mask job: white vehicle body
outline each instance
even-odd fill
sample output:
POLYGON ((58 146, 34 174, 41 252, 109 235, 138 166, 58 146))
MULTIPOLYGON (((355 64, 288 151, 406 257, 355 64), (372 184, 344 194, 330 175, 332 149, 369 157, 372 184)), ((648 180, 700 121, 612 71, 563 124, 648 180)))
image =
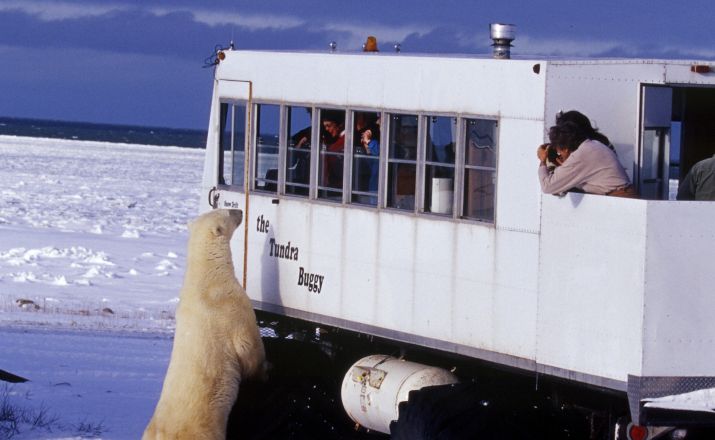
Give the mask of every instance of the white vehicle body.
POLYGON ((650 60, 598 60, 496 59, 476 57, 250 51, 228 51, 216 68, 203 183, 201 212, 217 207, 245 209, 246 234, 235 234, 233 245, 237 273, 257 309, 424 346, 628 393, 632 412, 638 410, 640 400, 715 386, 715 306, 714 233, 715 203, 669 201, 668 172, 676 162, 670 149, 678 144, 682 168, 691 166, 697 156, 713 156, 715 133, 703 120, 715 106, 715 74, 703 72, 703 62, 650 60), (312 108, 312 127, 319 126, 318 109, 338 109, 347 115, 347 132, 352 132, 353 111, 378 111, 385 130, 391 114, 408 113, 418 115, 420 136, 413 210, 388 207, 389 141, 381 139, 380 179, 375 206, 351 203, 351 148, 346 141, 345 177, 340 200, 325 201, 319 197, 318 137, 313 133, 310 185, 304 198, 286 193, 286 105, 312 108), (613 141, 620 161, 640 191, 641 200, 572 193, 559 197, 540 193, 535 148, 543 142, 558 110, 581 110, 613 141), (454 118, 457 133, 470 118, 496 122, 498 149, 494 186, 493 214, 486 221, 464 218, 465 181, 463 136, 456 136, 456 165, 446 214, 427 205, 424 128, 432 115, 454 118), (277 170, 275 189, 261 184, 263 169, 257 169, 256 105, 272 105, 281 112, 277 153, 270 159, 277 170), (222 116, 222 105, 243 107, 249 118, 234 120, 234 130, 247 132, 246 143, 224 153, 220 146, 230 126, 222 116), (249 170, 246 181, 226 182, 231 165, 249 170))

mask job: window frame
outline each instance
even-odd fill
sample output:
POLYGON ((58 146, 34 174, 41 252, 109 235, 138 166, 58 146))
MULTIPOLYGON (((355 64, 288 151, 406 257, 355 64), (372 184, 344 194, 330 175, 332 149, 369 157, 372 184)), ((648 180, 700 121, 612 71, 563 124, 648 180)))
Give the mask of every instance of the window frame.
POLYGON ((282 117, 280 130, 284 140, 279 141, 279 155, 282 154, 279 158, 279 194, 288 197, 292 197, 303 200, 312 198, 314 160, 315 150, 315 115, 317 107, 310 104, 283 103, 281 107, 282 117), (293 194, 287 192, 288 186, 297 187, 303 187, 302 184, 290 183, 287 182, 287 166, 289 142, 291 135, 289 132, 289 108, 293 109, 297 108, 310 109, 310 126, 311 130, 310 139, 310 158, 308 174, 308 191, 307 195, 293 194))
MULTIPOLYGON (((252 133, 248 137, 249 118, 244 116, 244 152, 250 146, 250 156, 244 162, 244 172, 248 172, 249 191, 272 197, 284 197, 369 210, 384 210, 397 213, 496 226, 498 209, 500 142, 500 120, 499 116, 443 112, 413 111, 403 109, 383 108, 324 106, 315 103, 283 102, 272 100, 252 100, 250 111, 250 123, 252 133), (378 178, 377 201, 375 205, 353 201, 354 135, 354 121, 356 114, 363 112, 380 114, 380 151, 378 161, 378 178), (319 197, 320 149, 322 126, 322 111, 333 110, 345 112, 345 143, 343 151, 343 168, 342 195, 339 201, 319 197), (306 108, 311 110, 311 133, 310 162, 308 195, 286 194, 286 170, 288 139, 288 108, 306 108), (278 135, 278 172, 276 192, 257 188, 256 175, 258 148, 258 110, 260 105, 275 105, 279 108, 278 135), (464 199, 465 183, 468 170, 481 170, 495 173, 492 219, 481 219, 466 216, 464 199), (469 120, 485 120, 494 122, 495 167, 466 165, 466 139, 469 120), (428 166, 438 166, 453 167, 454 172, 452 214, 447 214, 426 211, 425 188, 428 166), (444 117, 456 119, 456 130, 454 164, 427 161, 427 134, 430 117, 444 117), (390 166, 395 163, 415 164, 414 208, 407 210, 388 206, 389 176, 390 166), (416 156, 414 160, 390 159, 391 150, 390 139, 392 119, 396 115, 416 116, 417 120, 416 156)), ((231 147, 230 153, 217 161, 219 168, 230 157, 230 172, 233 179, 234 166, 236 126, 235 107, 243 107, 244 115, 249 112, 248 101, 240 99, 219 98, 219 106, 227 105, 226 123, 219 121, 218 155, 223 155, 223 131, 230 127, 231 147)), ((218 184, 229 189, 244 191, 245 178, 238 186, 232 178, 231 184, 218 184)), ((225 170, 219 169, 219 183, 225 170)))
POLYGON ((316 157, 311 160, 315 160, 314 180, 315 184, 311 179, 311 185, 316 189, 310 199, 328 203, 332 205, 345 205, 349 199, 347 195, 349 191, 349 182, 346 184, 346 178, 349 177, 349 173, 352 161, 352 157, 348 158, 348 148, 352 154, 351 135, 352 124, 348 115, 351 113, 350 107, 322 106, 317 105, 313 107, 314 118, 312 128, 313 145, 316 157), (324 111, 340 111, 344 113, 344 142, 342 154, 343 158, 342 184, 340 189, 324 186, 318 186, 323 169, 320 166, 322 157, 321 150, 322 116, 324 111), (320 191, 333 192, 341 191, 340 200, 320 196, 320 191))
POLYGON ((269 100, 254 100, 251 115, 253 131, 250 141, 251 145, 250 188, 251 192, 276 196, 281 194, 282 183, 280 177, 282 165, 281 160, 281 155, 282 145, 285 145, 281 140, 284 125, 285 127, 284 116, 284 104, 280 102, 269 100), (260 133, 260 128, 258 124, 259 113, 258 108, 259 105, 273 105, 278 106, 279 121, 278 122, 278 156, 276 186, 276 191, 268 191, 261 188, 257 188, 256 168, 258 165, 258 137, 260 133))
MULTIPOLYGON (((386 111, 370 108, 350 107, 347 116, 350 128, 346 133, 346 142, 345 153, 348 154, 348 147, 350 159, 346 167, 345 174, 348 177, 346 197, 344 199, 344 204, 359 207, 376 209, 380 209, 383 197, 381 188, 383 184, 382 170, 383 166, 383 158, 386 157, 386 145, 385 126, 386 111), (353 201, 353 184, 354 158, 354 148, 357 141, 355 138, 355 119, 356 113, 372 113, 379 114, 380 125, 379 154, 377 158, 378 164, 378 185, 375 196, 377 200, 375 204, 368 204, 353 201)), ((370 195, 363 192, 357 195, 364 195, 369 197, 370 195)))
POLYGON ((250 141, 250 136, 247 135, 249 125, 248 122, 248 100, 223 98, 219 100, 219 121, 217 157, 216 164, 218 168, 216 186, 245 191, 245 174, 247 167, 247 159, 245 153, 250 141), (243 150, 244 154, 243 173, 240 184, 236 184, 234 172, 236 144, 236 124, 235 107, 243 107, 244 113, 243 118, 244 122, 243 126, 244 140, 243 150), (224 133, 228 130, 229 136, 230 150, 223 150, 224 133), (226 167, 226 159, 229 158, 229 171, 231 178, 230 183, 225 183, 226 167), (224 105, 226 109, 225 122, 222 114, 224 105))
MULTIPOLYGON (((464 118, 455 113, 427 112, 422 115, 422 121, 423 126, 421 144, 422 154, 422 162, 418 165, 422 168, 421 181, 417 183, 421 190, 419 208, 419 213, 431 216, 436 216, 444 218, 455 218, 456 204, 458 177, 458 168, 460 168, 460 162, 457 162, 462 123, 464 118), (427 138, 429 126, 429 119, 434 117, 454 119, 456 128, 455 129, 456 138, 453 140, 455 153, 454 156, 454 164, 427 161, 427 138), (452 187, 453 198, 451 212, 447 214, 438 213, 427 211, 426 200, 427 166, 434 166, 447 168, 451 167, 454 172, 452 187)), ((420 147, 420 141, 417 146, 420 147)))
POLYGON ((384 146, 385 144, 384 165, 381 161, 381 169, 382 173, 380 176, 382 200, 378 205, 380 208, 396 212, 407 213, 419 213, 420 183, 420 155, 423 150, 422 141, 424 129, 422 119, 424 113, 395 110, 384 110, 383 115, 386 120, 384 124, 386 136, 381 136, 385 139, 384 146), (387 205, 390 199, 389 194, 389 177, 390 165, 391 163, 415 164, 415 172, 414 205, 412 209, 403 209, 387 205), (415 160, 397 159, 390 160, 390 156, 393 147, 390 138, 392 127, 392 116, 396 115, 413 116, 417 117, 416 149, 415 160))
MULTIPOLYGON (((500 118, 492 116, 465 115, 461 115, 461 120, 460 137, 459 141, 461 145, 459 149, 461 156, 461 164, 460 169, 461 177, 459 183, 459 198, 455 201, 458 211, 455 211, 457 218, 466 221, 482 224, 487 224, 496 226, 497 222, 498 206, 499 178, 499 166, 501 145, 500 144, 500 118), (489 220, 475 218, 464 215, 464 193, 465 175, 467 169, 489 171, 493 171, 495 175, 493 207, 493 218, 489 220), (495 123, 494 136, 494 142, 496 149, 494 167, 474 166, 468 166, 466 163, 466 138, 467 120, 479 120, 492 121, 495 123)), ((455 199, 457 196, 457 191, 455 191, 455 199)))

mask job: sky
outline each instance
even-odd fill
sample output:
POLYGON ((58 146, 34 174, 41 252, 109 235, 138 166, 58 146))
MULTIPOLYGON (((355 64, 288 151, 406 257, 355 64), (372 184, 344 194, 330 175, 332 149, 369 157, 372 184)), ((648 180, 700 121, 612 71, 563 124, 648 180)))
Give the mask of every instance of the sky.
POLYGON ((715 8, 713 0, 688 0, 680 3, 669 0, 542 0, 520 1, 447 0, 433 1, 379 0, 344 1, 292 0, 133 0, 0 0, 0 116, 152 126, 203 129, 207 126, 213 69, 202 67, 217 45, 226 46, 232 39, 238 49, 327 50, 329 42, 335 41, 340 51, 358 51, 368 34, 376 36, 383 53, 399 42, 403 52, 490 54, 489 22, 516 24, 513 56, 681 58, 715 60, 715 29, 711 23, 715 8))

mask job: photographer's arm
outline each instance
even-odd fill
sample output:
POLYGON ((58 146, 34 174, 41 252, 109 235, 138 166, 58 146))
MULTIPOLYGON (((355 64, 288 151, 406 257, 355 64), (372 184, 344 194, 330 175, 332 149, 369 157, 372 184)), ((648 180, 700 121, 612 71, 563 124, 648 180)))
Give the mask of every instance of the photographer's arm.
POLYGON ((551 171, 542 160, 538 170, 541 187, 544 193, 557 194, 565 192, 575 187, 579 188, 584 182, 584 168, 580 156, 574 152, 569 157, 561 166, 556 167, 551 171))

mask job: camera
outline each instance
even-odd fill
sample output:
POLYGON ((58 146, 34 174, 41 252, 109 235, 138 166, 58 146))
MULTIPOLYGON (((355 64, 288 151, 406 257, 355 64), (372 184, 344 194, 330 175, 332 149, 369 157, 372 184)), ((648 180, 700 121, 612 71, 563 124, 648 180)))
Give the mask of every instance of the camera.
POLYGON ((557 160, 559 156, 556 150, 551 144, 547 144, 546 146, 547 154, 547 161, 550 162, 554 164, 558 164, 557 160))

